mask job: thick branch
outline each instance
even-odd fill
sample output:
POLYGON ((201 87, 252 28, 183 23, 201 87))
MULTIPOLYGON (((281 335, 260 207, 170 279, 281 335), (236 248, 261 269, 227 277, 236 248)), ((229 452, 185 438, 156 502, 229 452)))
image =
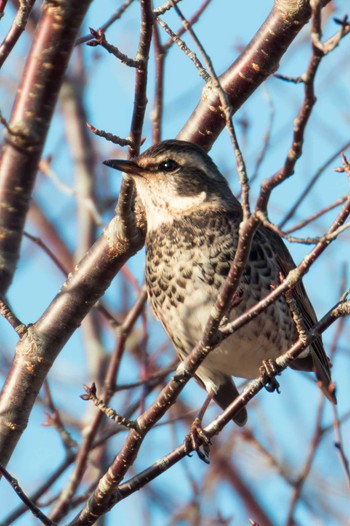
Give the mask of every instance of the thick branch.
POLYGON ((5 466, 27 424, 30 412, 43 382, 57 355, 89 311, 103 294, 113 278, 127 260, 142 246, 143 238, 136 238, 129 240, 124 240, 118 236, 118 218, 114 218, 104 234, 93 246, 68 279, 55 299, 37 322, 29 328, 26 334, 18 343, 15 358, 0 397, 0 462, 5 466))
POLYGON ((0 238, 0 276, 1 290, 4 294, 11 283, 18 259, 22 234, 38 164, 43 148, 58 94, 80 25, 90 4, 90 0, 62 0, 46 3, 44 13, 36 33, 36 37, 27 61, 22 82, 18 91, 10 123, 10 130, 6 131, 0 162, 0 227, 2 234, 0 238))
MULTIPOLYGON (((280 0, 275 0, 274 7, 267 19, 243 52, 227 71, 219 77, 220 83, 226 94, 234 112, 238 110, 249 97, 266 78, 277 70, 281 58, 289 46, 310 18, 311 14, 309 3, 307 0, 284 2, 280 0)), ((225 118, 220 107, 220 99, 218 93, 207 83, 203 90, 201 100, 183 128, 178 135, 178 139, 191 141, 209 150, 225 126, 225 118)))

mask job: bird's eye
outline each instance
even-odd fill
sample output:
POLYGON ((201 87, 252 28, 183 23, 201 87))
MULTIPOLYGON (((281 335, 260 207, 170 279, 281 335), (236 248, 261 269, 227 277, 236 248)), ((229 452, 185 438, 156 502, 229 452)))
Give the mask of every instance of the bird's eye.
POLYGON ((160 171, 169 172, 175 171, 179 166, 177 162, 173 160, 169 159, 169 160, 164 161, 159 164, 159 169, 160 171))

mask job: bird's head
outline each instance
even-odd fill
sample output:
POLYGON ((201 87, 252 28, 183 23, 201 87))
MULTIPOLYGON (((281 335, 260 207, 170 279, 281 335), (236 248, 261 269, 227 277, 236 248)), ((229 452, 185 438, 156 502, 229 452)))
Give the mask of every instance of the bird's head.
POLYGON ((227 210, 240 211, 240 205, 232 193, 225 178, 221 174, 213 161, 201 147, 185 141, 167 140, 152 146, 138 157, 132 160, 111 160, 103 162, 108 166, 122 171, 132 177, 135 182, 137 192, 146 210, 148 229, 155 229, 162 223, 168 223, 192 213, 204 210, 227 210))

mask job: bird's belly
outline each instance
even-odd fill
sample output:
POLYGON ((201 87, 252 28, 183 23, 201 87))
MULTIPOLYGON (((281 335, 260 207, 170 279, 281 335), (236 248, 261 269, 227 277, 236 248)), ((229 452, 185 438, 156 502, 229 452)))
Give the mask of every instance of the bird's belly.
POLYGON ((193 282, 187 289, 183 301, 175 306, 171 304, 168 298, 165 299, 161 311, 157 311, 164 327, 167 333, 174 343, 177 350, 182 350, 186 355, 191 351, 201 338, 206 324, 208 320, 213 302, 212 297, 205 293, 204 287, 196 287, 193 282))
MULTIPOLYGON (((280 309, 272 304, 267 313, 262 313, 225 340, 207 356, 204 364, 223 373, 244 378, 253 378, 257 376, 263 360, 276 358, 288 349, 295 339, 295 329, 290 315, 281 316, 280 309)), ((213 298, 212 291, 206 291, 206 287, 193 281, 187 288, 183 301, 175 306, 171 304, 169 298, 165 299, 161 309, 157 311, 167 333, 173 342, 180 358, 184 359, 195 346, 201 338, 213 304, 213 298)), ((232 320, 254 305, 257 302, 250 297, 240 304, 239 308, 231 312, 230 319, 232 320)))
POLYGON ((259 338, 253 337, 249 334, 249 329, 251 325, 254 329, 254 323, 252 322, 230 337, 219 346, 212 351, 206 360, 206 364, 222 372, 233 376, 245 378, 253 378, 259 375, 259 368, 264 360, 269 359, 275 359, 287 349, 283 346, 280 347, 275 345, 268 339, 266 335, 260 335, 259 338))

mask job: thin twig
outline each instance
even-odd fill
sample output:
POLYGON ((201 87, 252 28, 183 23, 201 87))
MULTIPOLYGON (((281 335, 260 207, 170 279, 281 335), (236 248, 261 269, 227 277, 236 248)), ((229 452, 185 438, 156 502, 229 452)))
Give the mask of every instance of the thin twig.
POLYGON ((120 415, 113 409, 106 404, 102 399, 97 396, 96 386, 93 382, 91 386, 83 385, 86 394, 81 395, 80 398, 86 401, 91 400, 98 409, 110 419, 114 421, 118 425, 119 425, 128 429, 136 429, 137 426, 136 421, 127 418, 120 415))
POLYGON ((308 218, 296 224, 291 228, 284 231, 284 235, 289 235, 293 232, 297 231, 303 228, 316 220, 335 208, 336 208, 342 204, 347 200, 347 196, 343 196, 331 204, 325 207, 314 214, 308 218))
MULTIPOLYGON (((22 33, 25 30, 28 19, 34 4, 36 0, 25 0, 27 1, 20 0, 18 4, 18 10, 15 18, 8 33, 3 41, 0 46, 0 68, 2 67, 22 33)), ((0 12, 0 20, 2 16, 0 12)), ((1 7, 4 9, 4 6, 1 7)))
MULTIPOLYGON (((308 245, 316 244, 324 242, 328 242, 333 240, 350 227, 350 221, 340 226, 336 229, 321 236, 313 237, 309 237, 301 238, 288 235, 287 233, 281 230, 267 219, 264 213, 258 211, 257 214, 263 225, 275 232, 281 237, 287 240, 292 243, 298 243, 308 245)), ((343 203, 349 199, 349 196, 345 196, 342 200, 343 203)))
MULTIPOLYGON (((164 14, 164 13, 169 10, 173 7, 173 3, 171 0, 167 0, 163 5, 158 7, 153 10, 154 15, 157 16, 164 14)), ((176 3, 178 3, 182 0, 175 0, 176 3)))
POLYGON ((89 40, 87 43, 88 46, 93 47, 100 46, 107 50, 108 52, 112 54, 117 58, 124 64, 130 67, 134 68, 138 68, 142 66, 141 60, 136 60, 132 59, 125 54, 120 51, 117 47, 109 43, 106 39, 104 31, 101 28, 97 30, 90 28, 90 32, 94 40, 89 40))
MULTIPOLYGON (((323 163, 310 180, 306 187, 287 213, 282 221, 280 223, 278 227, 282 229, 285 225, 295 214, 295 213, 304 200, 318 180, 325 171, 341 154, 345 150, 350 147, 350 140, 343 145, 323 163)), ((289 233, 289 231, 286 232, 289 233)))
POLYGON ((130 383, 126 384, 117 384, 114 389, 115 392, 117 392, 125 390, 134 389, 138 387, 142 387, 146 386, 148 388, 154 385, 158 385, 160 381, 164 380, 170 373, 174 372, 175 368, 176 368, 177 360, 175 362, 165 368, 161 369, 154 373, 149 375, 144 379, 137 382, 130 383))
POLYGON ((347 484, 349 494, 350 492, 350 467, 349 460, 345 452, 344 443, 342 435, 341 425, 340 420, 338 416, 338 411, 336 406, 333 407, 334 415, 334 426, 335 442, 334 444, 337 449, 341 463, 343 467, 347 484))
MULTIPOLYGON (((135 0, 125 0, 124 4, 117 10, 115 14, 110 17, 100 28, 104 33, 115 21, 116 21, 121 18, 121 17, 126 10, 132 3, 135 0)), ((84 36, 77 39, 75 43, 76 46, 80 45, 89 41, 94 37, 90 34, 84 36)))
POLYGON ((154 24, 153 29, 153 41, 155 61, 155 67, 156 71, 155 76, 155 91, 153 107, 151 116, 152 122, 152 143, 155 144, 161 141, 162 135, 163 108, 164 100, 163 102, 164 90, 164 68, 166 53, 164 45, 162 45, 159 33, 159 28, 158 24, 154 24))
MULTIPOLYGON (((190 27, 191 27, 196 23, 198 22, 201 16, 207 7, 208 7, 212 0, 205 0, 198 10, 197 11, 188 21, 190 27)), ((168 50, 174 43, 173 37, 172 39, 171 37, 168 41, 163 44, 163 47, 164 51, 168 51, 168 50)), ((185 26, 183 26, 176 32, 176 36, 181 37, 187 30, 185 26)))
POLYGON ((44 383, 44 390, 46 398, 47 404, 50 410, 50 413, 46 413, 47 417, 46 422, 42 425, 47 426, 51 426, 58 431, 59 435, 61 439, 67 455, 68 457, 77 447, 77 443, 72 437, 64 425, 59 412, 54 403, 50 387, 47 379, 44 383))
POLYGON ((126 146, 131 146, 132 142, 130 138, 128 138, 128 137, 124 139, 113 134, 97 128, 91 124, 90 123, 86 123, 87 127, 97 136, 105 138, 106 140, 123 147, 126 146))
POLYGON ((0 297, 0 315, 4 317, 10 324, 19 336, 22 337, 27 332, 27 328, 25 324, 23 324, 10 308, 9 306, 4 299, 0 297))
POLYGON ((24 231, 24 236, 41 248, 49 257, 54 263, 61 272, 62 272, 66 277, 68 273, 68 269, 62 264, 60 260, 55 254, 40 237, 36 236, 34 236, 28 232, 24 231))
POLYGON ((48 518, 34 503, 25 493, 20 486, 15 478, 11 476, 9 472, 0 464, 0 472, 4 477, 11 485, 18 496, 32 513, 36 517, 46 526, 59 526, 55 522, 48 518))
POLYGON ((173 0, 171 0, 176 11, 183 23, 185 28, 195 42, 201 53, 208 69, 213 87, 217 90, 221 103, 221 108, 224 114, 228 131, 230 136, 234 151, 241 185, 242 197, 243 220, 247 221, 250 215, 249 191, 250 189, 245 162, 239 145, 232 119, 232 108, 228 99, 221 85, 218 77, 215 71, 211 60, 195 33, 192 27, 173 0))
MULTIPOLYGON (((103 413, 98 411, 93 421, 89 423, 87 432, 83 435, 84 437, 78 451, 74 470, 66 487, 57 501, 51 515, 54 520, 59 520, 64 516, 68 509, 70 500, 75 493, 80 482, 83 476, 88 458, 91 453, 91 448, 102 420, 103 413)), ((117 373, 119 369, 122 356, 125 348, 125 344, 130 334, 132 329, 144 307, 147 295, 144 287, 140 292, 138 299, 130 310, 123 323, 118 329, 119 336, 117 345, 109 364, 102 393, 102 398, 107 406, 113 393, 113 388, 116 382, 117 373)))
POLYGON ((77 190, 62 182, 62 181, 56 173, 50 166, 50 159, 42 159, 39 163, 39 170, 50 179, 55 186, 61 191, 68 194, 73 196, 83 204, 88 209, 91 214, 93 219, 98 227, 103 225, 103 220, 98 210, 94 201, 89 197, 83 195, 77 190))
POLYGON ((294 484, 294 489, 289 507, 288 514, 285 526, 293 526, 295 522, 294 516, 297 504, 299 502, 303 487, 309 474, 321 440, 323 436, 322 421, 325 399, 322 397, 319 404, 315 425, 314 435, 310 443, 309 452, 304 463, 304 465, 297 479, 294 484))
POLYGON ((155 20, 166 32, 171 38, 179 47, 190 59, 193 63, 199 72, 200 76, 202 77, 205 82, 208 82, 209 76, 205 69, 198 58, 194 52, 190 50, 183 40, 174 32, 172 30, 163 20, 158 17, 155 20))

